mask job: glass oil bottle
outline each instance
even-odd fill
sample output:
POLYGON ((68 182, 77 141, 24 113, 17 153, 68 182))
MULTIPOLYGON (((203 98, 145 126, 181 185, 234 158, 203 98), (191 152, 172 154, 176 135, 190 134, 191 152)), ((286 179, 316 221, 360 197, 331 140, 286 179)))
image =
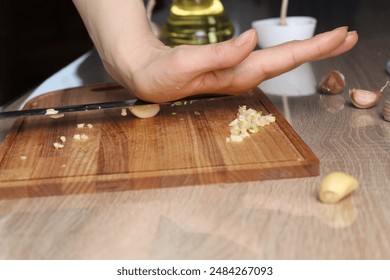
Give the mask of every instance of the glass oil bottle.
POLYGON ((174 47, 175 46, 184 44, 195 45, 199 45, 220 42, 232 38, 234 31, 234 29, 227 15, 225 14, 224 7, 220 0, 174 0, 166 23, 163 28, 163 39, 166 44, 174 47))

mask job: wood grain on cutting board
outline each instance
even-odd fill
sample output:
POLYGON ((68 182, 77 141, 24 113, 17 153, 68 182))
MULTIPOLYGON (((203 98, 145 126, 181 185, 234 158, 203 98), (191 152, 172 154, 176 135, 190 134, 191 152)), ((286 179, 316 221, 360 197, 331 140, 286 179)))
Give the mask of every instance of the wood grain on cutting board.
MULTIPOLYGON (((120 109, 115 109, 67 114, 64 118, 54 119, 46 116, 17 119, 0 148, 0 199, 128 190, 146 188, 171 187, 187 185, 275 179, 314 176, 319 174, 319 162, 317 158, 262 92, 256 88, 242 95, 229 98, 198 101, 179 106, 164 105, 156 117, 148 119, 138 119, 131 115, 123 117, 120 109), (236 116, 238 107, 242 105, 276 115, 276 122, 261 129, 261 131, 240 143, 227 143, 225 139, 230 134, 228 125, 236 116), (60 136, 65 136, 67 140, 63 149, 54 149, 53 142, 60 142, 60 136), (87 134, 89 139, 85 141, 73 140, 73 134, 87 134), (77 128, 78 123, 93 124, 92 128, 77 128)), ((53 107, 62 105, 92 103, 128 99, 135 96, 115 84, 100 84, 52 92, 33 99, 27 104, 25 108, 53 107)))

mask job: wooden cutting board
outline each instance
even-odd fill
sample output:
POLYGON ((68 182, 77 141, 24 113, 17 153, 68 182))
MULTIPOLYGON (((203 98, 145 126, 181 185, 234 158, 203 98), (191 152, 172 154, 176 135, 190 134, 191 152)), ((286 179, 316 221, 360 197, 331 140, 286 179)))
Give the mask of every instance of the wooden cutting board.
MULTIPOLYGON (((316 157, 264 94, 257 88, 240 96, 209 101, 200 101, 180 106, 164 105, 156 117, 149 119, 138 119, 131 115, 123 117, 120 109, 116 109, 69 114, 58 120, 46 116, 17 119, 0 148, 0 199, 119 191, 135 189, 169 187, 191 185, 314 176, 319 175, 319 161, 316 157), (236 117, 238 109, 241 105, 275 115, 277 121, 240 143, 227 143, 225 139, 229 134, 228 124, 236 117), (54 149, 53 142, 60 142, 60 135, 67 138, 63 149, 54 149), (85 133, 89 139, 85 141, 74 140, 73 135, 85 133), (79 123, 92 124, 92 128, 76 128, 79 123)), ((62 105, 92 103, 128 99, 134 96, 116 84, 99 84, 47 93, 30 101, 24 108, 54 107, 62 105)))

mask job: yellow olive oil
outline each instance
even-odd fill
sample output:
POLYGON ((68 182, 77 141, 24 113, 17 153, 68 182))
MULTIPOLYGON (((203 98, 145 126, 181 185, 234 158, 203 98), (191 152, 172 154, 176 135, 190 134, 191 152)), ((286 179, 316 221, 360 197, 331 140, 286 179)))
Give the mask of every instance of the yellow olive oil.
POLYGON ((163 38, 166 44, 171 46, 175 46, 184 44, 197 45, 220 42, 232 38, 234 30, 232 25, 229 19, 225 13, 224 8, 220 0, 174 0, 166 23, 163 28, 163 38))

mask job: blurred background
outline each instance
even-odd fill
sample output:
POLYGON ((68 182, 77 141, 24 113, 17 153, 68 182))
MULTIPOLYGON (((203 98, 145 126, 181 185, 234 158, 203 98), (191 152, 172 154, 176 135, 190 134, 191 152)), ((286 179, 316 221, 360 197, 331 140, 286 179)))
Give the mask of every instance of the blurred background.
MULTIPOLYGON (((47 78, 92 48, 94 47, 71 0, 44 1, 40 0, 19 2, 7 0, 0 0, 0 106, 35 88, 47 78)), ((342 25, 348 25, 351 30, 358 30, 361 40, 386 37, 390 37, 390 0, 290 0, 288 16, 301 15, 312 16, 318 19, 316 34, 342 25)), ((251 28, 251 22, 258 19, 279 16, 281 0, 222 0, 226 12, 234 25, 236 34, 251 28)), ((172 0, 158 0, 152 20, 161 25, 165 23, 172 0)))

